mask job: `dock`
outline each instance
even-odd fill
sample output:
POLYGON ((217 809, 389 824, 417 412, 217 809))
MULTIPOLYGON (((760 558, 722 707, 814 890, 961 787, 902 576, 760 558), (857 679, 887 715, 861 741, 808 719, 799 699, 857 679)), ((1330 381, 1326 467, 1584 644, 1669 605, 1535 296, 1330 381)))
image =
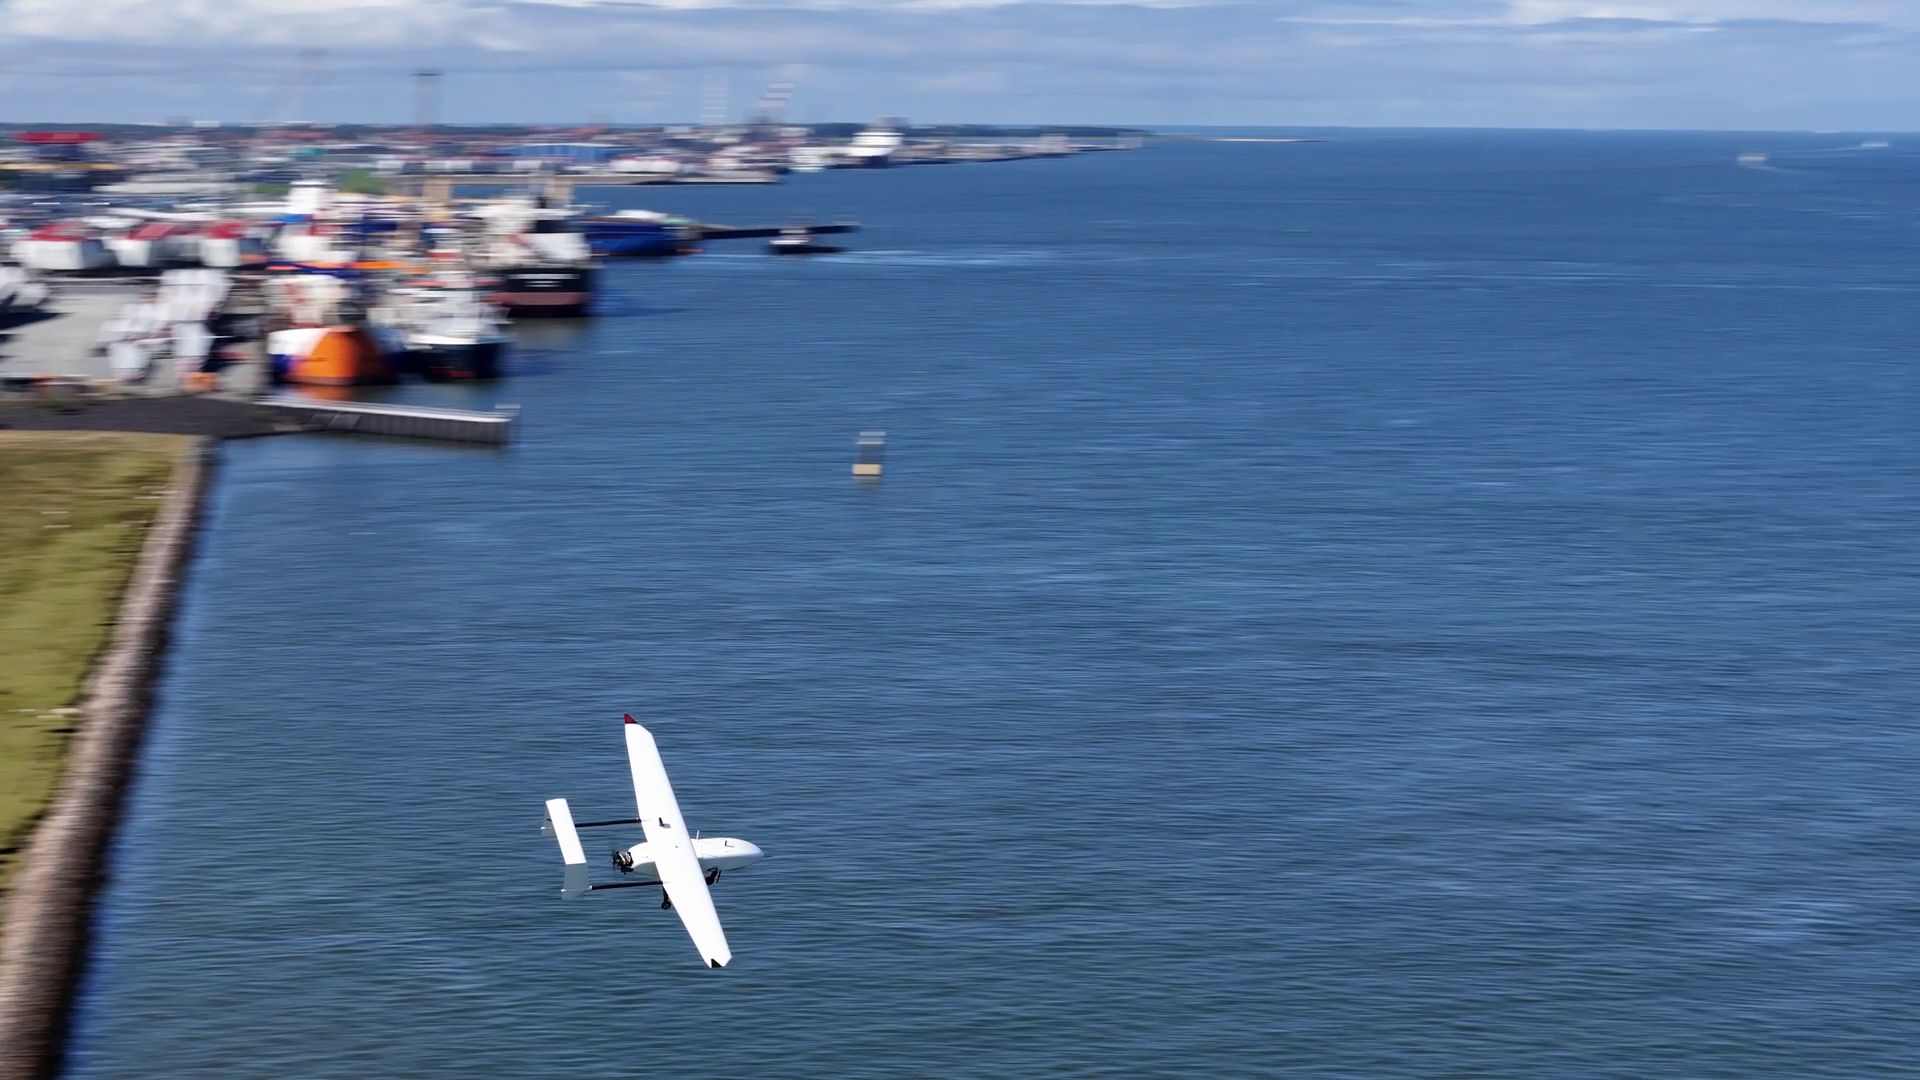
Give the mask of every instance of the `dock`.
POLYGON ((478 411, 347 401, 332 401, 288 395, 260 398, 246 398, 216 394, 186 394, 110 396, 89 390, 85 385, 67 386, 43 386, 28 394, 0 394, 0 431, 124 431, 205 436, 226 439, 318 432, 500 446, 510 443, 520 412, 514 405, 478 411))
POLYGON ((312 432, 333 432, 494 445, 508 444, 519 415, 518 406, 501 406, 489 412, 347 401, 325 401, 284 395, 266 398, 256 403, 279 423, 312 432))

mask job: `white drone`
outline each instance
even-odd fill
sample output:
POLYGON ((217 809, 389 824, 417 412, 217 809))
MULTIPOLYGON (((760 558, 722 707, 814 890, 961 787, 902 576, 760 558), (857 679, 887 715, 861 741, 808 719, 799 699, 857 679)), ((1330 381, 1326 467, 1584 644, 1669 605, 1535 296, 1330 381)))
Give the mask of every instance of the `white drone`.
POLYGON ((712 969, 726 965, 732 957, 708 888, 718 882, 722 872, 746 867, 764 856, 759 846, 739 838, 701 838, 689 836, 652 734, 627 714, 624 729, 639 817, 634 818, 574 823, 566 799, 549 799, 543 833, 557 838, 565 867, 562 896, 572 899, 592 892, 658 886, 663 889, 662 909, 676 910, 703 958, 712 969), (643 879, 591 885, 578 829, 631 824, 642 825, 646 841, 612 852, 612 863, 626 876, 637 875, 643 879))

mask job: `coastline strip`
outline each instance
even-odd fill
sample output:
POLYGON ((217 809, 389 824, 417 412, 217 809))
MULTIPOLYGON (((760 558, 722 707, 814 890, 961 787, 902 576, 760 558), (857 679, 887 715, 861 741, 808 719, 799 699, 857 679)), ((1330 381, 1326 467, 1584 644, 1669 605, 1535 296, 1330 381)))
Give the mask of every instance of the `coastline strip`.
POLYGON ((136 763, 180 585, 191 553, 205 495, 216 461, 217 439, 201 439, 183 455, 165 500, 148 531, 132 577, 122 597, 110 643, 87 678, 80 705, 82 721, 72 741, 63 775, 51 806, 35 830, 6 900, 4 937, 0 937, 0 1080, 51 1077, 60 1071, 75 992, 84 973, 96 891, 107 881, 105 858, 136 763))

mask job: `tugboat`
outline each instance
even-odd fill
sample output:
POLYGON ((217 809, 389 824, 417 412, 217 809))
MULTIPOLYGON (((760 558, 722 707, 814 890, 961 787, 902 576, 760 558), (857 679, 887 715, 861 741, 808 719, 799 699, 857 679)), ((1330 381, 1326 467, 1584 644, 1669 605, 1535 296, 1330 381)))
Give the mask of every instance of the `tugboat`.
POLYGON ((821 254, 839 253, 846 250, 840 246, 824 243, 815 238, 810 229, 803 227, 784 227, 779 236, 769 241, 769 248, 772 253, 778 255, 821 254))
POLYGON ((323 272, 306 266, 269 267, 268 294, 274 328, 266 335, 271 374, 276 382, 324 386, 346 386, 393 383, 397 375, 388 360, 388 350, 366 318, 364 300, 357 295, 358 275, 351 271, 323 272))
POLYGON ((508 338, 500 327, 493 308, 475 299, 468 306, 449 302, 445 310, 430 317, 406 337, 407 347, 421 373, 431 381, 498 378, 501 360, 508 338))
POLYGON ((486 300, 474 283, 451 274, 432 279, 412 282, 390 290, 387 303, 375 310, 375 317, 397 349, 405 354, 410 367, 430 381, 498 378, 501 360, 509 339, 500 309, 486 300))
POLYGON ((379 340, 362 325, 342 324, 333 326, 297 327, 270 332, 267 338, 271 372, 276 382, 326 386, 378 385, 396 382, 379 340))

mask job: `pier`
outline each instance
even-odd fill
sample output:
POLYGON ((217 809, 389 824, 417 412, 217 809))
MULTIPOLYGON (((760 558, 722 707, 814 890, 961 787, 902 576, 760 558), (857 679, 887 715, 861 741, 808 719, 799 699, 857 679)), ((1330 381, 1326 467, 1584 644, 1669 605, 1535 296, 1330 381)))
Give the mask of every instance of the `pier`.
POLYGON ((494 445, 508 444, 519 415, 518 406, 502 406, 488 412, 360 402, 326 401, 280 395, 262 400, 257 404, 279 423, 312 432, 333 432, 494 445))
POLYGON ((508 445, 520 414, 516 406, 499 407, 488 412, 347 401, 329 401, 286 395, 256 399, 219 395, 176 394, 111 397, 95 394, 77 394, 69 396, 0 396, 0 430, 39 431, 119 431, 234 438, 324 432, 486 445, 508 445))

